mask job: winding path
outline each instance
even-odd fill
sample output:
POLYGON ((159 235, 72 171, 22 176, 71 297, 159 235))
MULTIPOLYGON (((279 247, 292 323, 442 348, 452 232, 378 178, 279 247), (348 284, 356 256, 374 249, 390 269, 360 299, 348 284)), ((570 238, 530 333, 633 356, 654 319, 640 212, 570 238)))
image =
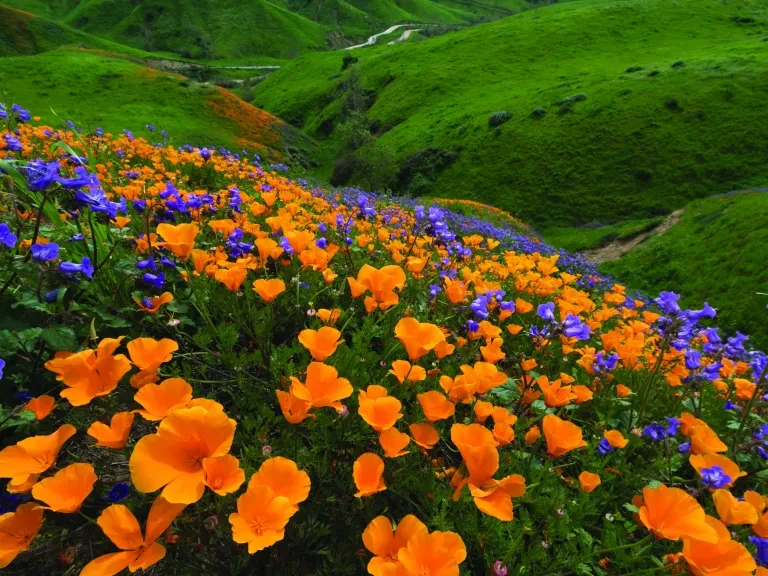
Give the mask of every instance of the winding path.
POLYGON ((391 45, 406 41, 409 38, 411 34, 422 31, 420 29, 409 29, 404 31, 402 35, 398 38, 386 44, 391 45))
POLYGON ((370 36, 366 42, 362 44, 351 46, 344 48, 346 50, 350 50, 364 47, 374 45, 376 42, 378 37, 389 34, 400 28, 407 26, 406 24, 400 24, 398 25, 394 25, 384 31, 374 35, 370 36))

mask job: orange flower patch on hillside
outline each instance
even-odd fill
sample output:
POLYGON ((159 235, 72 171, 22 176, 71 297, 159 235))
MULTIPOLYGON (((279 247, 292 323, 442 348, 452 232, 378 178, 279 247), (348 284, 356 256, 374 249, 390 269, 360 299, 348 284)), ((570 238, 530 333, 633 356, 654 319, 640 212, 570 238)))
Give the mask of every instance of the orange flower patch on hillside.
POLYGON ((239 141, 242 145, 264 153, 268 152, 267 147, 278 150, 282 148, 282 138, 276 129, 281 123, 279 119, 269 113, 241 100, 229 91, 218 86, 207 102, 216 115, 230 120, 235 124, 237 132, 240 136, 239 141))

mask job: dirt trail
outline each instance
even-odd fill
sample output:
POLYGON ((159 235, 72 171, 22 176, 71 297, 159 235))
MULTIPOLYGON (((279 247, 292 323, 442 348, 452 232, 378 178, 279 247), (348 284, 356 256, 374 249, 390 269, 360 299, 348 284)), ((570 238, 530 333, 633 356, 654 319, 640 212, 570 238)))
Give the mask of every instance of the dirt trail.
POLYGON ((377 38, 380 36, 389 34, 400 28, 407 26, 406 24, 401 24, 392 26, 380 33, 370 36, 365 43, 347 47, 344 48, 344 50, 351 50, 359 48, 376 44, 377 38))
POLYGON ((629 238, 616 240, 601 248, 585 251, 584 254, 589 262, 597 264, 618 259, 651 237, 663 234, 679 222, 685 210, 680 209, 673 212, 662 222, 654 228, 648 231, 629 238))
POLYGON ((391 45, 406 41, 410 36, 411 34, 422 31, 420 29, 409 29, 404 31, 402 35, 398 38, 392 41, 388 42, 388 45, 391 45))

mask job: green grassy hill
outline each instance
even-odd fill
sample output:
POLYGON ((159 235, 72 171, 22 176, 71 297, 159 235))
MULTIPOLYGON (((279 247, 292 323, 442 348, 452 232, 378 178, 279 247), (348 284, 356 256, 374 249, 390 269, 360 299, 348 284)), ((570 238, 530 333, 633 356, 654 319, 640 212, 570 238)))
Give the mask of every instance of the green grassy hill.
POLYGON ((717 325, 732 332, 737 329, 751 336, 753 344, 765 348, 768 344, 768 334, 765 330, 768 318, 768 296, 756 293, 768 293, 768 250, 768 193, 746 193, 693 201, 686 209, 680 222, 662 235, 654 236, 618 260, 600 265, 602 271, 613 275, 628 285, 654 294, 662 290, 672 290, 685 295, 681 301, 686 306, 699 306, 704 300, 719 309, 717 325))
MULTIPOLYGON (((474 199, 503 208, 541 228, 654 217, 668 212, 699 196, 762 184, 768 162, 768 140, 763 136, 768 114, 765 103, 768 92, 768 6, 761 0, 585 0, 539 9, 428 40, 356 51, 359 62, 340 75, 342 53, 318 53, 294 60, 256 88, 254 103, 322 138, 343 120, 355 74, 360 76, 372 122, 393 127, 379 141, 393 148, 400 160, 431 146, 459 153, 451 166, 421 176, 410 192, 435 191, 441 195, 474 199), (491 113, 508 110, 512 118, 496 128, 488 127, 491 113)), ((327 160, 319 175, 328 178, 340 142, 332 131, 326 140, 327 160)))
MULTIPOLYGON (((264 153, 267 157, 285 159, 285 147, 304 148, 310 146, 307 138, 273 116, 239 99, 229 92, 217 87, 193 82, 181 76, 162 73, 108 53, 73 49, 62 49, 34 56, 0 58, 0 102, 18 102, 51 126, 57 127, 71 118, 85 129, 93 129, 100 125, 107 131, 117 132, 127 127, 135 129, 148 123, 155 125, 158 131, 165 128, 175 144, 220 145, 236 150, 243 148, 264 153)), ((159 140, 159 134, 142 134, 150 140, 159 140)))
POLYGON ((291 58, 310 52, 348 45, 351 40, 360 40, 394 23, 407 22, 424 22, 444 24, 461 24, 504 16, 528 6, 527 0, 331 0, 320 2, 301 0, 160 0, 50 0, 3 0, 7 4, 95 35, 139 49, 156 52, 171 52, 184 57, 200 59, 234 59, 252 56, 291 58))
POLYGON ((107 50, 138 58, 143 58, 150 55, 146 52, 118 44, 86 33, 32 13, 16 9, 0 4, 0 57, 37 54, 68 45, 107 50))

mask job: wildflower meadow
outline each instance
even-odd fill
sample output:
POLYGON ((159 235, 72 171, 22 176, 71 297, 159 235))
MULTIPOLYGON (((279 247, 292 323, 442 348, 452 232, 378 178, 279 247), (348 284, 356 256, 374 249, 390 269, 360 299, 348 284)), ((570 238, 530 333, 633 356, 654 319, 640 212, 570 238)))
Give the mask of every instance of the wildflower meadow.
POLYGON ((768 575, 768 426, 766 415, 768 356, 752 348, 747 335, 719 332, 715 308, 681 309, 676 292, 642 295, 603 276, 578 256, 555 250, 507 213, 468 202, 410 198, 312 186, 251 153, 173 144, 151 125, 134 134, 41 125, 24 107, 0 106, 0 473, 0 566, 7 574, 77 574, 103 576, 140 570, 161 574, 353 575, 400 576, 623 574, 768 575))

